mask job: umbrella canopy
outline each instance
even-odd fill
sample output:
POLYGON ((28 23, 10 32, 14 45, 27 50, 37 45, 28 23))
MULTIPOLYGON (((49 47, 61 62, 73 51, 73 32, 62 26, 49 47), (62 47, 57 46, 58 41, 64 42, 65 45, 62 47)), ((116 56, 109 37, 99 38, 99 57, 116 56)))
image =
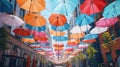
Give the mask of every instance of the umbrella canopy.
POLYGON ((53 36, 53 39, 57 41, 66 41, 68 38, 64 36, 53 36))
POLYGON ((35 48, 42 48, 40 47, 42 46, 33 44, 31 45, 30 46, 30 47, 35 48))
POLYGON ((57 31, 64 31, 68 29, 69 29, 69 24, 68 23, 64 23, 66 24, 62 26, 51 26, 51 29, 57 31))
POLYGON ((21 28, 17 28, 12 31, 17 35, 22 36, 29 36, 30 35, 30 31, 26 29, 21 28))
POLYGON ((101 11, 102 11, 107 4, 104 0, 86 0, 80 5, 80 9, 83 14, 88 14, 89 15, 100 12, 101 11))
POLYGON ((65 34, 65 32, 59 32, 52 30, 50 30, 50 34, 56 36, 64 36, 65 34))
POLYGON ((108 27, 97 27, 93 28, 90 32, 92 34, 100 34, 106 31, 107 31, 108 27))
POLYGON ((53 11, 54 12, 55 12, 67 15, 67 16, 72 14, 75 9, 76 8, 78 4, 78 0, 51 0, 53 4, 52 3, 53 11))
POLYGON ((64 44, 54 44, 53 46, 56 48, 63 47, 64 47, 64 44))
POLYGON ((49 16, 49 21, 51 25, 56 26, 63 26, 67 21, 66 17, 64 16, 66 15, 58 14, 51 14, 50 18, 49 16))
POLYGON ((26 14, 24 17, 24 21, 25 19, 26 23, 32 26, 41 26, 39 27, 44 26, 46 25, 46 19, 42 16, 41 16, 38 14, 26 14))
POLYGON ((76 34, 70 34, 70 38, 76 39, 83 38, 85 34, 83 33, 78 33, 76 34))
POLYGON ((78 47, 80 49, 84 49, 88 47, 89 45, 90 44, 81 42, 78 47))
POLYGON ((103 18, 99 19, 96 23, 96 26, 101 27, 108 27, 114 25, 116 22, 117 24, 118 18, 116 17, 112 18, 103 18))
POLYGON ((75 40, 77 39, 70 39, 70 41, 69 39, 67 43, 68 45, 71 44, 79 44, 80 42, 80 40, 79 39, 75 40))
POLYGON ((96 34, 88 34, 84 36, 84 40, 88 40, 97 38, 99 36, 96 34))
POLYGON ((24 25, 25 22, 20 18, 16 16, 7 14, 1 14, 0 21, 9 26, 18 27, 24 25))
POLYGON ((45 31, 46 30, 46 26, 40 26, 42 27, 38 26, 32 26, 28 24, 26 24, 25 27, 26 28, 32 31, 45 31))
POLYGON ((21 41, 25 43, 35 43, 35 40, 32 38, 22 38, 21 41))
POLYGON ((82 40, 82 42, 87 43, 91 43, 96 42, 96 39, 90 39, 88 40, 82 40))
POLYGON ((79 24, 79 26, 91 24, 93 21, 94 23, 94 18, 93 18, 90 16, 86 14, 82 14, 78 16, 75 21, 78 26, 79 24))
POLYGON ((88 25, 84 25, 82 26, 77 26, 73 27, 70 31, 71 33, 76 34, 82 33, 87 31, 92 27, 88 25))
POLYGON ((0 3, 0 12, 12 13, 13 11, 13 5, 9 2, 6 0, 1 0, 0 3), (3 7, 4 5, 4 9, 3 7))
POLYGON ((115 1, 109 4, 109 5, 105 7, 102 15, 106 18, 118 17, 116 16, 120 15, 120 1, 115 1))
POLYGON ((22 1, 18 0, 17 1, 18 5, 23 9, 24 9, 31 12, 39 12, 45 9, 46 5, 45 0, 20 0, 22 1), (38 8, 38 6, 39 6, 39 7, 38 8))

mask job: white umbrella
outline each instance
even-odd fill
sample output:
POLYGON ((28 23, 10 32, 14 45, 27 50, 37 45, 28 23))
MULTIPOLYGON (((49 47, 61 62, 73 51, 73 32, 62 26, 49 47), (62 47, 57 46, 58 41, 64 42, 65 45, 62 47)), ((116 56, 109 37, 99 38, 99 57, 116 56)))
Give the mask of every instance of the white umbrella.
POLYGON ((108 27, 97 27, 93 28, 90 32, 92 34, 100 34, 106 31, 107 31, 108 27))
POLYGON ((80 33, 85 32, 91 28, 91 26, 89 25, 84 25, 82 26, 76 26, 72 28, 70 32, 76 34, 76 33, 80 33))
POLYGON ((7 25, 15 27, 18 27, 24 25, 25 22, 20 18, 16 16, 7 14, 1 14, 0 21, 1 22, 2 22, 7 25))

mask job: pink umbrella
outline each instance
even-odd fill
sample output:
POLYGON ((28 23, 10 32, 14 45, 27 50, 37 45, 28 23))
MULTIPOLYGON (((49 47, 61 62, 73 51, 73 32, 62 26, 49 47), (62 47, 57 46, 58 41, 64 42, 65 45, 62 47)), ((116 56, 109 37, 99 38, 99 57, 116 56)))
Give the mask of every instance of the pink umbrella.
POLYGON ((0 21, 7 25, 15 27, 18 27, 24 25, 25 22, 20 18, 16 16, 7 14, 1 14, 0 21))
POLYGON ((114 25, 116 22, 117 24, 118 18, 116 17, 112 18, 102 18, 96 22, 96 26, 101 27, 108 27, 114 25))

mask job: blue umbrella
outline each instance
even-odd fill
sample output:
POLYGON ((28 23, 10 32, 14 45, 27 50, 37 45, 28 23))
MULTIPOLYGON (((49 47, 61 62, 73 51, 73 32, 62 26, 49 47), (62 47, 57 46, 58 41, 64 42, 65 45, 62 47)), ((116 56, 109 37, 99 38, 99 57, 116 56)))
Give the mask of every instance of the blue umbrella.
POLYGON ((93 18, 90 16, 86 14, 82 14, 78 16, 75 21, 78 26, 79 24, 79 26, 91 24, 93 21, 94 23, 94 18, 93 18))
POLYGON ((84 36, 84 40, 88 40, 97 38, 99 36, 96 34, 88 34, 84 36))
POLYGON ((78 0, 51 0, 53 4, 52 3, 53 11, 54 12, 55 12, 67 15, 68 17, 68 15, 73 13, 73 12, 77 6, 78 4, 78 0))
POLYGON ((42 43, 39 45, 44 46, 50 46, 50 43, 44 44, 42 43))
POLYGON ((69 24, 67 23, 63 26, 51 26, 51 30, 52 29, 56 31, 64 31, 68 29, 69 28, 69 24))
POLYGON ((68 38, 64 36, 53 36, 53 39, 57 41, 66 41, 68 38))
POLYGON ((120 1, 115 1, 113 2, 107 6, 105 8, 103 12, 103 16, 106 18, 118 17, 116 16, 120 15, 120 1))
POLYGON ((6 0, 0 0, 0 12, 4 12, 11 13, 13 12, 13 5, 9 2, 6 0))
POLYGON ((46 30, 46 26, 39 27, 28 25, 30 24, 26 24, 26 26, 25 27, 31 30, 40 31, 45 31, 46 30))
POLYGON ((41 48, 32 48, 35 50, 44 50, 41 48))

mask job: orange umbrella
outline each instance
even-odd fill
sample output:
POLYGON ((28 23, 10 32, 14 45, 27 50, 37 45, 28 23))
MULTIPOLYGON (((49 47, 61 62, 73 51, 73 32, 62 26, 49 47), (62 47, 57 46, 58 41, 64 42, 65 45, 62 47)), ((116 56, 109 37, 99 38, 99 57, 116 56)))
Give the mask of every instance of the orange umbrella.
POLYGON ((64 44, 54 44, 53 46, 56 48, 63 48, 64 46, 64 44))
POLYGON ((65 32, 59 32, 52 30, 50 30, 50 34, 54 35, 55 36, 64 36, 65 34, 65 32))
POLYGON ((50 24, 54 26, 63 26, 67 21, 67 20, 65 16, 66 15, 60 14, 52 14, 49 19, 50 24))
POLYGON ((32 26, 45 26, 46 24, 46 19, 42 16, 41 16, 38 14, 34 14, 30 13, 32 14, 26 14, 24 17, 24 21, 25 19, 26 23, 32 26))
POLYGON ((68 40, 67 44, 79 44, 80 40, 78 39, 72 39, 68 40))
POLYGON ((35 43, 35 40, 32 38, 22 38, 21 41, 24 42, 31 43, 35 43))
POLYGON ((44 0, 17 0, 18 5, 22 8, 28 11, 33 12, 39 12, 45 9, 46 4, 44 0))
POLYGON ((83 38, 85 34, 83 33, 78 33, 74 34, 72 34, 71 33, 70 38, 76 39, 83 38))

